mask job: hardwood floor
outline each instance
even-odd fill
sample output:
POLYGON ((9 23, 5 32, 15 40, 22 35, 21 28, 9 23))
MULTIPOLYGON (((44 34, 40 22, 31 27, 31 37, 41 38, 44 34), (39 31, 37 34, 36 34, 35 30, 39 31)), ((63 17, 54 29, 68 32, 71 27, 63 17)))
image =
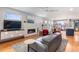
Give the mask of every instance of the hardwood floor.
MULTIPOLYGON (((65 32, 64 31, 60 32, 62 33, 62 36, 63 38, 68 40, 68 43, 65 49, 66 52, 78 52, 79 50, 79 32, 75 32, 75 35, 73 36, 66 36, 65 32)), ((32 36, 24 38, 11 41, 2 43, 0 43, 0 52, 15 52, 15 51, 12 47, 12 45, 21 43, 25 40, 31 39, 35 39, 39 37, 36 35, 34 36, 32 36)))
POLYGON ((25 38, 18 39, 6 42, 0 43, 0 52, 15 52, 15 51, 12 47, 12 45, 17 44, 19 44, 25 41, 26 40, 31 39, 35 39, 39 36, 35 35, 34 36, 30 36, 25 38))
POLYGON ((68 52, 79 52, 79 32, 75 32, 75 35, 73 36, 66 36, 65 32, 62 32, 62 36, 63 38, 68 40, 67 47, 66 45, 65 51, 68 52))

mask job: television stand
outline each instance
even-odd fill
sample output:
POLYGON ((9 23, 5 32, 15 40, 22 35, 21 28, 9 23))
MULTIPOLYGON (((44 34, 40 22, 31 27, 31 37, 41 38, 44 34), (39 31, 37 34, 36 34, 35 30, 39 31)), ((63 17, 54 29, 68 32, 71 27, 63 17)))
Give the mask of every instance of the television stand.
POLYGON ((24 37, 24 30, 16 30, 14 31, 1 31, 1 37, 0 42, 8 41, 9 40, 13 40, 14 38, 23 37, 24 37))

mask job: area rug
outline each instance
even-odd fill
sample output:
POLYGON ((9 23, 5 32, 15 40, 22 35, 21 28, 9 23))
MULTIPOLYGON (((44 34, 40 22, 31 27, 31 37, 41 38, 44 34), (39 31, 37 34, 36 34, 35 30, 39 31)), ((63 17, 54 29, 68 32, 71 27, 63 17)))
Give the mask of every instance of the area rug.
POLYGON ((63 39, 61 44, 59 48, 58 48, 56 52, 65 52, 65 49, 67 45, 68 41, 69 40, 63 39))
POLYGON ((21 44, 16 44, 11 47, 16 51, 14 52, 27 52, 28 50, 27 45, 23 43, 19 43, 21 44))
MULTIPOLYGON (((28 47, 27 49, 28 45, 27 44, 21 43, 20 44, 16 44, 12 46, 15 50, 17 52, 27 52, 28 51, 28 47)), ((63 39, 61 44, 59 48, 58 48, 56 52, 65 52, 65 48, 67 44, 68 40, 64 39, 63 39)))

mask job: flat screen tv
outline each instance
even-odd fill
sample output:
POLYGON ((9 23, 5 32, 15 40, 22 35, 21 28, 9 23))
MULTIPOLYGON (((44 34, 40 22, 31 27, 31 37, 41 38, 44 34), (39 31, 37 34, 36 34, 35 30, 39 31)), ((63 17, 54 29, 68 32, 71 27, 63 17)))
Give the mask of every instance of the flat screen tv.
POLYGON ((21 21, 16 21, 8 20, 4 20, 4 29, 11 30, 20 30, 21 28, 21 21))

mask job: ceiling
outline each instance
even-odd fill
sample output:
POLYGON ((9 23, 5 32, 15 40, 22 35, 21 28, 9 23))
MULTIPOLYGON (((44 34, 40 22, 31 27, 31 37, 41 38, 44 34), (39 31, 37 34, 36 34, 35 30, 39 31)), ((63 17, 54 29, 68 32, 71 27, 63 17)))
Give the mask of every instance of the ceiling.
POLYGON ((79 8, 77 7, 13 7, 11 8, 15 9, 28 13, 33 14, 37 16, 44 17, 50 19, 78 19, 79 17, 79 8))

